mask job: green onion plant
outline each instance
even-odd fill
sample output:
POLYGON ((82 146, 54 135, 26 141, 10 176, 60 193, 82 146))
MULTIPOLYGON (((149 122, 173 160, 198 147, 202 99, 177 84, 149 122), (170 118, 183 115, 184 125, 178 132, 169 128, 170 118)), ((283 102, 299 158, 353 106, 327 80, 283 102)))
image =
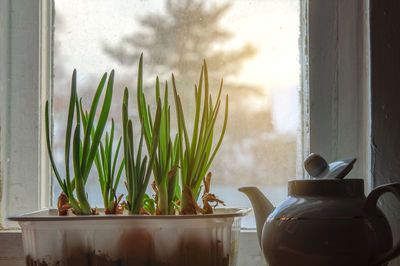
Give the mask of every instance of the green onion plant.
MULTIPOLYGON (((105 143, 101 142, 95 156, 95 163, 97 171, 102 195, 104 204, 105 214, 117 214, 118 209, 118 205, 122 197, 117 198, 116 192, 123 169, 124 165, 124 158, 117 170, 117 163, 122 137, 119 138, 115 153, 113 153, 114 133, 114 120, 112 120, 110 135, 106 131, 105 143)), ((86 113, 81 112, 82 119, 85 131, 87 127, 88 115, 87 111, 86 113)), ((94 136, 94 130, 92 130, 92 139, 94 136)), ((82 106, 80 101, 81 110, 83 110, 82 106)))
POLYGON ((85 116, 83 136, 81 138, 81 121, 80 117, 81 111, 78 102, 76 75, 76 70, 74 70, 72 75, 71 90, 68 112, 65 143, 65 161, 66 177, 62 179, 56 167, 51 149, 50 138, 49 113, 49 104, 47 100, 45 110, 46 139, 48 152, 51 164, 56 177, 59 184, 76 214, 87 215, 92 214, 92 209, 88 201, 85 185, 99 146, 108 116, 111 104, 113 90, 114 70, 112 70, 108 81, 101 112, 96 126, 94 120, 99 100, 107 78, 107 73, 104 74, 98 86, 93 99, 89 113, 85 116), (74 133, 72 139, 72 147, 73 173, 70 173, 70 157, 71 135, 73 126, 75 109, 76 109, 76 120, 74 133), (74 189, 76 196, 74 195, 74 189))
POLYGON ((176 88, 174 75, 172 73, 172 79, 177 118, 178 128, 179 149, 181 180, 182 187, 181 210, 181 214, 195 214, 199 212, 199 208, 196 203, 196 201, 200 193, 201 183, 205 176, 222 142, 226 130, 228 115, 228 95, 226 95, 224 123, 219 138, 215 147, 213 148, 214 127, 221 104, 221 93, 223 85, 223 80, 221 80, 220 86, 217 98, 214 105, 209 89, 208 76, 206 61, 204 60, 200 75, 199 84, 194 86, 195 104, 195 111, 193 131, 191 141, 186 125, 181 100, 176 88), (203 86, 203 79, 204 81, 204 89, 203 86))
POLYGON ((141 131, 141 135, 135 161, 134 139, 132 121, 128 117, 128 91, 126 87, 124 94, 122 112, 123 134, 123 142, 125 161, 126 187, 128 191, 127 200, 127 207, 130 214, 139 214, 142 208, 146 190, 148 186, 153 164, 156 156, 158 140, 160 133, 161 111, 161 102, 158 100, 156 114, 153 126, 148 130, 150 130, 154 140, 148 153, 149 159, 148 161, 146 155, 142 160, 143 132, 143 127, 141 131))
MULTIPOLYGON (((179 142, 177 133, 172 143, 170 132, 170 108, 168 100, 168 85, 166 81, 165 86, 163 103, 161 107, 161 115, 160 136, 156 138, 151 129, 154 127, 151 114, 150 107, 146 102, 145 96, 143 92, 143 54, 141 54, 139 62, 137 86, 137 103, 139 116, 148 152, 150 152, 155 144, 157 147, 157 152, 154 159, 153 170, 154 179, 157 187, 156 194, 157 214, 165 215, 168 214, 174 214, 176 203, 179 199, 180 193, 178 172, 177 169, 179 161, 179 142)), ((155 87, 156 102, 161 102, 159 78, 157 76, 155 87)))

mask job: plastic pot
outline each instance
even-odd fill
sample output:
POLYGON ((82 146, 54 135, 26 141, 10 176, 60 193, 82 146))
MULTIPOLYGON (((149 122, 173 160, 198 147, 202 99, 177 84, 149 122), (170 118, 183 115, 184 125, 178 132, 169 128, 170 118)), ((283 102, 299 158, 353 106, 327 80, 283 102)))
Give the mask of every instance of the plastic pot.
POLYGON ((139 266, 143 265, 198 266, 237 265, 238 238, 241 217, 247 214, 251 209, 218 209, 215 214, 207 215, 169 215, 165 216, 125 215, 66 216, 58 216, 56 209, 47 209, 7 218, 18 222, 22 230, 23 247, 27 265, 135 265, 139 266))

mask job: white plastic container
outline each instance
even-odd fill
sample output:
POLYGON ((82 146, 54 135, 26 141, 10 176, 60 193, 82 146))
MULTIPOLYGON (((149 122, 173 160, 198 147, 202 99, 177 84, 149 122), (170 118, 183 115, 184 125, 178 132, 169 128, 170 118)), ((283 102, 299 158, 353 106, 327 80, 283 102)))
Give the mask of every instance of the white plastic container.
POLYGON ((207 215, 149 216, 141 215, 107 215, 85 216, 58 216, 56 209, 47 209, 18 216, 8 217, 9 220, 17 221, 21 227, 26 265, 69 265, 73 266, 88 265, 111 265, 192 266, 204 266, 237 265, 238 238, 241 217, 247 214, 251 209, 218 209, 215 214, 207 215))

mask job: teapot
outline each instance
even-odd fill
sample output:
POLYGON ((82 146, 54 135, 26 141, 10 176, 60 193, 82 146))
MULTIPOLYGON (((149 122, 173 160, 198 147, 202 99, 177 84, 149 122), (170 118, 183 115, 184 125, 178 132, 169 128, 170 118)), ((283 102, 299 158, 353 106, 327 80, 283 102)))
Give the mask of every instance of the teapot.
POLYGON ((257 187, 243 187, 238 189, 247 195, 251 202, 255 214, 258 239, 269 266, 340 266, 371 266, 386 265, 387 262, 400 254, 400 242, 392 247, 392 234, 389 223, 377 205, 377 201, 382 194, 389 192, 393 194, 400 200, 400 183, 394 183, 376 187, 366 198, 364 194, 364 184, 362 179, 343 179, 352 168, 356 158, 344 159, 328 164, 322 157, 316 154, 311 154, 305 161, 305 168, 312 178, 300 180, 289 180, 288 185, 288 198, 275 208, 257 187))

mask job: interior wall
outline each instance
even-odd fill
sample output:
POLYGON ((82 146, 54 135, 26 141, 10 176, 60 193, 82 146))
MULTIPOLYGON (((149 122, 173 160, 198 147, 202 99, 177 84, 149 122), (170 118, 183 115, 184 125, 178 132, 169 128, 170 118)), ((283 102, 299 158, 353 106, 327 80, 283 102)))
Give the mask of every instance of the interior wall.
MULTIPOLYGON (((371 173, 374 186, 392 182, 400 182, 400 1, 386 0, 370 0, 370 12, 371 82, 371 173)), ((381 203, 386 215, 390 218, 394 233, 395 241, 399 241, 400 235, 400 205, 393 196, 385 195, 381 203)), ((393 261, 390 265, 400 265, 400 259, 393 261)))

